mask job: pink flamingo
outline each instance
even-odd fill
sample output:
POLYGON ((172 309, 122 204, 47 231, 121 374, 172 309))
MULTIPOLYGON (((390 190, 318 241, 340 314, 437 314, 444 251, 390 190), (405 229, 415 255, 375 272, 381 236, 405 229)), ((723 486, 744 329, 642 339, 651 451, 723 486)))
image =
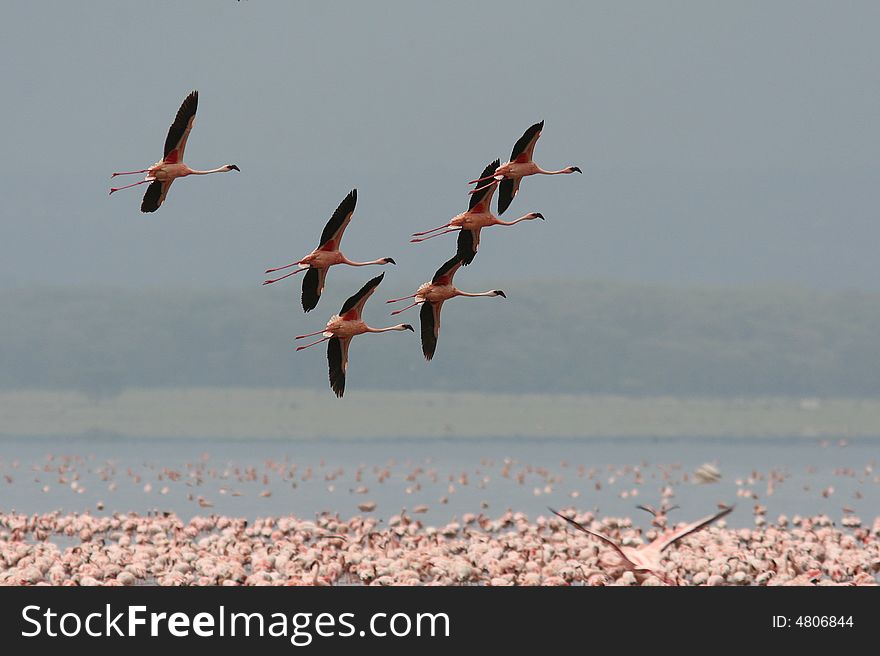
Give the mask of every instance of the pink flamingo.
MULTIPOLYGON (((532 212, 510 222, 502 221, 492 214, 490 207, 492 198, 497 185, 494 181, 472 192, 468 210, 452 218, 448 223, 433 229, 422 232, 413 233, 412 243, 420 242, 455 231, 459 231, 457 253, 461 260, 462 265, 468 265, 473 261, 479 246, 481 228, 497 225, 510 226, 525 220, 544 219, 542 213, 532 212)), ((499 164, 497 159, 486 167, 483 173, 491 178, 492 172, 496 170, 499 164)))
POLYGON ((345 302, 339 314, 332 316, 323 330, 308 334, 297 336, 296 340, 321 334, 322 339, 295 349, 299 351, 329 340, 327 355, 329 364, 329 373, 330 387, 340 399, 344 394, 349 345, 353 337, 365 333, 379 333, 393 331, 414 330, 410 324, 400 324, 384 328, 371 328, 361 318, 364 305, 384 278, 384 273, 367 282, 362 288, 345 302))
POLYGON ((263 285, 272 284, 306 270, 302 288, 302 305, 305 312, 309 312, 316 307, 322 293, 329 268, 334 265, 341 264, 358 266, 397 264, 392 258, 388 257, 366 262, 357 262, 349 260, 339 249, 344 232, 351 220, 357 201, 357 190, 353 189, 340 204, 327 223, 322 233, 318 248, 300 260, 287 265, 266 270, 267 274, 299 265, 297 270, 274 279, 264 281, 263 285))
POLYGON ((440 312, 444 302, 457 296, 474 297, 493 297, 500 296, 506 298, 506 294, 500 290, 492 290, 480 293, 469 293, 458 290, 453 284, 453 277, 462 264, 460 255, 456 255, 438 269, 431 282, 423 283, 414 295, 386 301, 387 304, 412 298, 416 301, 405 308, 392 312, 393 316, 418 305, 423 305, 420 312, 422 348, 425 357, 429 362, 433 357, 439 335, 440 323, 440 312))
POLYGON ((600 533, 591 530, 574 520, 550 508, 552 512, 582 532, 599 539, 614 549, 621 558, 623 566, 638 576, 650 573, 662 575, 661 560, 663 551, 681 539, 711 524, 732 512, 735 506, 723 506, 721 511, 717 513, 670 531, 665 532, 650 543, 641 545, 635 548, 627 546, 618 545, 614 540, 600 533))
POLYGON ((147 173, 145 180, 118 188, 111 188, 109 194, 149 182, 151 183, 144 195, 140 211, 147 213, 154 212, 162 205, 173 182, 176 178, 192 175, 203 175, 221 172, 240 171, 239 167, 231 163, 211 170, 193 170, 183 163, 184 152, 188 137, 192 129, 198 104, 198 91, 193 91, 184 99, 168 132, 165 143, 163 159, 156 163, 148 169, 128 172, 114 172, 111 178, 121 175, 147 173))
POLYGON ((500 182, 498 209, 499 216, 504 213, 518 192, 522 177, 538 174, 548 175, 569 174, 576 172, 583 173, 578 166, 571 166, 555 171, 548 171, 543 169, 532 160, 535 146, 541 134, 545 122, 541 121, 528 128, 514 146, 509 161, 499 167, 492 173, 484 175, 476 180, 472 180, 469 184, 477 183, 478 187, 470 193, 476 193, 486 186, 478 186, 480 182, 491 180, 500 182))

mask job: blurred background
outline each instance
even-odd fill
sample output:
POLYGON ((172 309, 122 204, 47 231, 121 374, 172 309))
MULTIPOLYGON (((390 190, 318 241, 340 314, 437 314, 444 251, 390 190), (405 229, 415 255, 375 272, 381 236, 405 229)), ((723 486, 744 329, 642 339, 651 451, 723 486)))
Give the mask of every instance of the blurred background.
MULTIPOLYGON (((48 427, 46 408, 63 408, 68 391, 93 404, 138 389, 147 408, 150 389, 221 389, 205 407, 224 406, 222 390, 297 389, 351 423, 379 397, 406 406, 413 390, 463 394, 552 395, 739 399, 792 398, 816 417, 814 397, 864 399, 880 395, 880 292, 878 151, 880 147, 880 42, 875 38, 880 6, 870 2, 643 2, 465 3, 302 3, 229 1, 179 2, 6 3, 0 10, 0 61, 5 102, 0 105, 3 205, 0 215, 0 386, 8 434, 63 433, 70 413, 48 427), (393 323, 382 300, 411 292, 454 252, 454 235, 410 245, 409 233, 442 224, 467 206, 467 182, 495 157, 505 160, 521 132, 539 119, 547 122, 534 157, 548 169, 578 164, 585 175, 526 179, 509 217, 540 210, 548 219, 486 231, 479 256, 455 281, 464 290, 504 289, 509 299, 459 299, 447 305, 436 359, 423 362, 416 335, 365 336, 353 343, 346 401, 331 398, 323 351, 293 352, 293 335, 317 330, 375 270, 334 268, 318 309, 305 316, 299 306, 299 278, 262 288, 263 269, 296 260, 316 246, 323 224, 349 189, 358 187, 359 203, 343 247, 351 259, 396 258, 365 314, 371 325, 393 323), (243 172, 179 181, 158 213, 139 213, 143 186, 107 197, 110 172, 146 167, 158 159, 175 110, 191 88, 200 90, 200 108, 185 160, 196 169, 236 163, 243 172), (20 394, 56 392, 31 407, 20 394)), ((880 433, 871 404, 852 404, 857 429, 843 420, 817 432, 880 433)), ((95 407, 82 429, 125 431, 125 422, 95 407)), ((438 432, 448 419, 425 411, 412 430, 438 432)), ((264 433, 301 434, 287 415, 276 415, 264 433)), ((776 432, 816 432, 815 421, 792 420, 776 432)), ((750 432, 748 416, 731 432, 750 432)), ((322 409, 321 430, 334 433, 322 409)))

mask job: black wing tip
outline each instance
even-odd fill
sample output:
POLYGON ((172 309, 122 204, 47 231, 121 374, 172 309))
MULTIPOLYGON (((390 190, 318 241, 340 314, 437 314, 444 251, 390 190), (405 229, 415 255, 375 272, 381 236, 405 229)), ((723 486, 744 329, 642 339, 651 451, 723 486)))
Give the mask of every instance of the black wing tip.
POLYGON ((513 192, 514 180, 506 178, 500 182, 498 194, 498 214, 501 215, 510 207, 514 196, 513 192))
POLYGON ((345 372, 343 368, 342 343, 338 337, 334 337, 329 340, 327 349, 327 353, 329 369, 329 382, 331 390, 336 394, 337 398, 343 398, 345 387, 345 372))
POLYGON ((469 230, 462 229, 459 233, 457 241, 457 248, 456 257, 460 258, 463 266, 469 265, 474 259, 476 255, 476 250, 474 247, 474 242, 473 233, 469 230))
POLYGON ((437 338, 435 333, 433 305, 427 301, 422 304, 420 311, 420 331, 422 351, 426 361, 431 361, 435 353, 437 344, 437 338))
POLYGON ((317 268, 311 267, 306 271, 303 279, 302 288, 302 294, 301 299, 304 312, 309 312, 316 307, 320 299, 321 294, 318 288, 319 284, 319 273, 317 268))
POLYGON ((365 284, 365 288, 371 288, 376 286, 381 283, 384 278, 385 272, 384 272, 375 277, 371 279, 365 284))
POLYGON ((432 279, 432 282, 436 282, 440 277, 444 275, 454 266, 461 260, 461 256, 457 252, 453 257, 448 260, 437 270, 432 279))
POLYGON ((151 213, 157 211, 160 206, 162 183, 155 179, 148 187, 144 195, 141 206, 141 212, 146 213, 151 213))

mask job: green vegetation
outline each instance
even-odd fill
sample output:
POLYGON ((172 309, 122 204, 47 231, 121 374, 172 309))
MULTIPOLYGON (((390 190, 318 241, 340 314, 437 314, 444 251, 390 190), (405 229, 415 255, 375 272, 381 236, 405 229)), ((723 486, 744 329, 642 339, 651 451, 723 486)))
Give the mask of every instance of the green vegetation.
POLYGON ((365 439, 373 438, 510 437, 586 438, 595 437, 875 437, 880 435, 880 400, 816 399, 681 399, 666 397, 641 398, 601 396, 401 392, 352 390, 342 402, 326 390, 235 388, 154 388, 126 390, 114 397, 97 400, 76 392, 36 391, 0 392, 0 437, 35 436, 133 438, 203 438, 219 439, 264 438, 293 439, 326 438, 365 439))
MULTIPOLYGON (((783 290, 676 289, 595 282, 505 284, 509 299, 458 299, 443 308, 443 331, 434 362, 423 362, 416 336, 395 334, 360 337, 352 347, 348 390, 469 390, 498 393, 606 394, 636 396, 720 397, 807 396, 836 397, 880 397, 880 293, 829 293, 783 290)), ((327 384, 323 352, 294 353, 292 335, 317 330, 340 303, 331 297, 308 316, 298 310, 298 289, 291 287, 229 291, 146 291, 64 288, 0 291, 0 389, 78 390, 93 399, 109 398, 129 387, 306 387, 321 391, 327 384)), ((389 284, 367 308, 367 319, 374 324, 390 323, 383 299, 409 291, 389 284)))

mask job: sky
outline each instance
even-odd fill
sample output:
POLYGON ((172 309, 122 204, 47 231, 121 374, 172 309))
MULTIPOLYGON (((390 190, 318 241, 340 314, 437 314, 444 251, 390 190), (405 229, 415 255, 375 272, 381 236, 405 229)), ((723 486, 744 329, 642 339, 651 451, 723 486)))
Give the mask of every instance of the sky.
MULTIPOLYGON (((409 245, 409 233, 440 225, 467 207, 467 184, 494 158, 506 159, 514 142, 531 123, 546 120, 534 158, 547 169, 578 165, 585 174, 526 179, 505 219, 538 210, 548 218, 486 233, 464 288, 502 287, 508 279, 554 278, 619 280, 676 285, 783 286, 880 289, 880 219, 880 66, 880 4, 873 2, 748 1, 728 2, 349 2, 317 3, 247 0, 112 2, 14 2, 0 6, 0 140, 3 207, 0 217, 0 287, 52 284, 148 287, 260 287, 264 269, 298 259, 315 247, 326 219, 352 187, 359 191, 358 207, 342 248, 354 260, 394 257, 398 284, 417 286, 454 252, 454 236, 409 245), (108 196, 111 171, 145 168, 159 159, 167 130, 182 99, 194 88, 201 92, 198 115, 185 158, 194 169, 237 163, 242 172, 180 180, 157 214, 139 213, 143 187, 108 196)), ((331 290, 337 301, 353 290, 331 290)))

